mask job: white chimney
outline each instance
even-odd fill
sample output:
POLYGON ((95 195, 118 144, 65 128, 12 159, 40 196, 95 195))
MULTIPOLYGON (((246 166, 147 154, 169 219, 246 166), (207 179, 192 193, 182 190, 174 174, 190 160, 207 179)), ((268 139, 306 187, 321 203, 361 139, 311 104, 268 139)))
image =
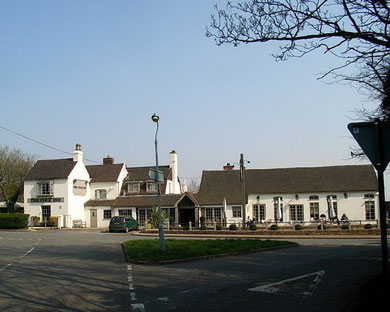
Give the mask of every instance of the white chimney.
POLYGON ((172 172, 172 193, 175 194, 179 194, 181 193, 180 186, 178 179, 178 172, 177 159, 177 155, 175 151, 173 150, 169 155, 169 167, 171 168, 172 172))
POLYGON ((73 161, 77 162, 80 161, 82 162, 83 160, 83 152, 81 150, 81 145, 78 143, 77 142, 75 149, 73 153, 73 161))

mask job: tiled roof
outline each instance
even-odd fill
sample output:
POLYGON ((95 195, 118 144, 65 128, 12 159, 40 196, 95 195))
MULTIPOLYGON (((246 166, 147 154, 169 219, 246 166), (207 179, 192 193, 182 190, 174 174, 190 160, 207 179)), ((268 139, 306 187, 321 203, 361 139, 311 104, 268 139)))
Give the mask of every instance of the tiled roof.
MULTIPOLYGON (((118 197, 115 201, 113 205, 115 207, 144 207, 148 208, 157 206, 157 195, 133 195, 129 196, 124 196, 118 197)), ((183 194, 165 194, 161 195, 161 207, 173 207, 187 197, 194 205, 199 205, 199 203, 195 197, 190 193, 183 194)))
POLYGON ((107 206, 112 207, 114 200, 89 200, 83 205, 87 206, 91 206, 95 207, 100 206, 107 206))
MULTIPOLYGON (((377 191, 377 180, 375 172, 371 165, 352 165, 350 166, 332 166, 326 167, 292 168, 268 169, 248 169, 245 171, 246 177, 246 194, 288 194, 305 193, 328 192, 369 191, 377 191)), ((233 170, 229 171, 203 171, 201 183, 199 192, 197 196, 202 205, 213 204, 222 204, 225 197, 229 204, 240 204, 242 200, 242 193, 238 170, 233 170)))
POLYGON ((75 166, 77 162, 74 162, 73 159, 55 159, 51 160, 38 160, 30 171, 26 176, 24 180, 26 181, 33 180, 56 179, 66 179, 69 175, 75 166))
POLYGON ((91 178, 91 183, 98 182, 116 182, 122 169, 124 164, 106 164, 102 165, 90 165, 86 166, 88 172, 91 178))

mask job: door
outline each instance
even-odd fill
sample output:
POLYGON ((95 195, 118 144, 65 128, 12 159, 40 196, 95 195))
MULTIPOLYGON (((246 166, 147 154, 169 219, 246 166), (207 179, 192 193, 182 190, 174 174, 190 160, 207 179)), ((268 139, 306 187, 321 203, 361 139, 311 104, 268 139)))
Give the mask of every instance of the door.
POLYGON ((97 228, 97 210, 95 209, 91 209, 90 212, 90 220, 91 228, 97 228))

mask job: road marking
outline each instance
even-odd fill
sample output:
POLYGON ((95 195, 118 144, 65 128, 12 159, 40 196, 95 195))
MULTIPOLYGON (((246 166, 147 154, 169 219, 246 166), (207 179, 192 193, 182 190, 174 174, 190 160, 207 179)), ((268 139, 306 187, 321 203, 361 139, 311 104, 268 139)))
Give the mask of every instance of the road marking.
POLYGON ((131 304, 131 311, 136 312, 143 312, 145 311, 144 306, 145 305, 137 303, 135 304, 131 304))
POLYGON ((6 268, 11 266, 13 264, 9 263, 11 264, 8 264, 2 268, 1 267, 0 272, 6 269, 6 268))
POLYGON ((128 282, 132 282, 133 280, 132 276, 130 275, 128 275, 128 282))
POLYGON ((127 270, 130 271, 132 270, 132 265, 127 265, 127 270))
POLYGON ((32 247, 32 248, 25 253, 25 254, 20 257, 21 260, 23 258, 35 249, 35 247, 32 247))
POLYGON ((166 303, 169 301, 169 297, 160 297, 162 298, 158 298, 156 299, 162 301, 166 303))
POLYGON ((283 292, 283 290, 275 287, 283 284, 295 281, 309 277, 314 276, 315 276, 310 286, 309 285, 309 290, 302 293, 299 293, 303 296, 311 296, 314 291, 320 282, 326 271, 322 270, 315 272, 295 277, 277 282, 271 283, 267 285, 262 285, 252 288, 248 289, 248 291, 258 291, 267 293, 271 293, 273 294, 283 292))
POLYGON ((132 301, 136 301, 137 300, 136 295, 136 293, 135 292, 131 292, 130 295, 132 301))

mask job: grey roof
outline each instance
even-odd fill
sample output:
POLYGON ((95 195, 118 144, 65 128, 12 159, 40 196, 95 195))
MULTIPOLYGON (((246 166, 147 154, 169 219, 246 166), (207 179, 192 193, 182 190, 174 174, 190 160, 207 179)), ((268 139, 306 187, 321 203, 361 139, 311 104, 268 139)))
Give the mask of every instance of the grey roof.
MULTIPOLYGON (((246 194, 287 194, 306 193, 329 192, 368 191, 377 191, 377 180, 375 172, 371 165, 351 165, 349 166, 338 166, 320 167, 298 168, 260 169, 248 169, 245 171, 246 175, 246 194)), ((224 197, 229 204, 240 204, 242 200, 242 193, 238 170, 232 170, 230 171, 203 171, 201 183, 199 192, 197 196, 202 205, 213 204, 217 204, 222 205, 224 197)))
MULTIPOLYGON (((130 196, 124 196, 118 197, 115 201, 113 205, 115 207, 146 207, 148 208, 157 206, 157 195, 132 195, 130 196)), ((185 193, 183 194, 165 194, 161 195, 161 207, 174 207, 181 202, 188 202, 188 200, 196 206, 200 205, 195 197, 190 193, 185 193)))
POLYGON ((26 176, 24 180, 26 181, 31 180, 59 179, 66 179, 69 175, 75 166, 77 162, 74 162, 73 159, 55 159, 51 160, 38 160, 33 167, 26 176))
POLYGON ((124 164, 123 163, 121 164, 112 164, 94 165, 90 165, 86 166, 86 167, 91 179, 91 183, 98 182, 114 182, 118 181, 118 178, 124 164))

